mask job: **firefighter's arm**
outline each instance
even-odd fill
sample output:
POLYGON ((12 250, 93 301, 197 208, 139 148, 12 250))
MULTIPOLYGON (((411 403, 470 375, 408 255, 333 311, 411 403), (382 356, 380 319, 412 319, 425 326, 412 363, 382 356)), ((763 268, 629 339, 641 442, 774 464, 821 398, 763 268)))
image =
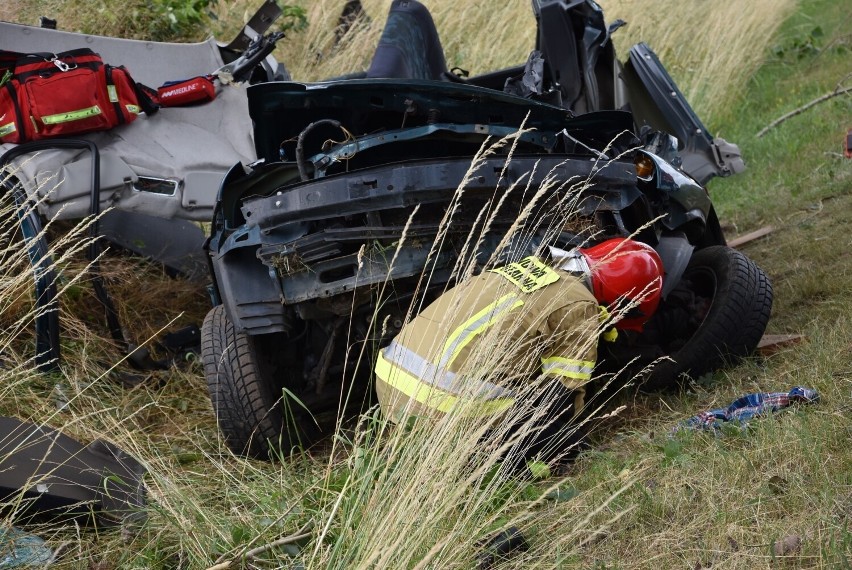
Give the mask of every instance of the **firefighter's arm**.
POLYGON ((548 317, 545 325, 551 340, 541 358, 542 376, 558 379, 568 388, 575 391, 575 410, 579 410, 582 406, 585 391, 584 387, 591 379, 597 356, 597 346, 599 330, 599 310, 593 302, 577 302, 557 310, 548 317))

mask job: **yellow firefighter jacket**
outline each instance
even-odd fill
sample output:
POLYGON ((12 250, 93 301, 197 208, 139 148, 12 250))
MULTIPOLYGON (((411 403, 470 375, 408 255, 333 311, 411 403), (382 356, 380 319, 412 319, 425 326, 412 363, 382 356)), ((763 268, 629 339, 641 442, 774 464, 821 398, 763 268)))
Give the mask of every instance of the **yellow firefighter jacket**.
POLYGON ((582 405, 583 387, 590 379, 595 362, 599 322, 599 309, 596 301, 581 278, 546 265, 536 257, 527 258, 470 279, 443 294, 403 328, 391 344, 381 351, 375 368, 377 393, 383 413, 396 422, 411 414, 438 417, 456 408, 472 414, 499 417, 514 404, 513 388, 536 379, 557 379, 575 392, 575 414, 582 405))

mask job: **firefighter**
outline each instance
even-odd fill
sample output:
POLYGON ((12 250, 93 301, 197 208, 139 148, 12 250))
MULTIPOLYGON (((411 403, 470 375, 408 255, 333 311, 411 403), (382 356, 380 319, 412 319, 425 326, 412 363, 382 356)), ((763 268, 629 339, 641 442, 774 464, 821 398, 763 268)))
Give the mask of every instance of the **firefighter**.
POLYGON ((652 247, 627 238, 614 238, 594 246, 566 251, 552 248, 548 263, 535 255, 480 274, 445 292, 400 331, 390 345, 380 351, 375 369, 377 394, 383 413, 396 423, 411 415, 437 418, 455 409, 472 414, 500 419, 514 405, 518 389, 536 378, 548 385, 558 380, 572 398, 565 400, 574 417, 583 406, 584 387, 591 379, 596 362, 598 337, 613 341, 619 330, 640 330, 659 304, 664 266, 652 247))

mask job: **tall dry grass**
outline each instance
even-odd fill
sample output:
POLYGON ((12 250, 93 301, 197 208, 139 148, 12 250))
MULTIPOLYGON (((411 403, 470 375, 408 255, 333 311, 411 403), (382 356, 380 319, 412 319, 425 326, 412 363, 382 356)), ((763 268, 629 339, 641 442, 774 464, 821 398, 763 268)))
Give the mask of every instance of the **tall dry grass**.
POLYGON ((0 388, 0 398, 5 400, 11 397, 18 378, 31 378, 37 374, 35 363, 34 321, 38 313, 32 303, 34 279, 26 249, 21 247, 21 235, 17 223, 17 210, 11 197, 7 195, 0 200, 0 248, 0 330, 0 368, 5 380, 0 388), (28 342, 21 342, 21 337, 30 332, 29 354, 26 349, 28 342))
MULTIPOLYGON (((58 384, 64 387, 69 405, 59 412, 51 395, 58 379, 45 380, 34 374, 31 357, 31 279, 27 259, 18 246, 7 248, 0 269, 0 307, 4 308, 0 344, 4 383, 0 390, 5 411, 26 410, 26 417, 66 429, 87 440, 104 434, 141 460, 149 468, 150 523, 135 537, 68 532, 61 537, 75 542, 75 552, 63 562, 66 568, 107 560, 114 567, 170 567, 203 568, 219 560, 238 560, 248 551, 309 528, 296 550, 284 545, 266 550, 251 562, 259 567, 281 567, 299 559, 308 568, 473 567, 483 539, 514 524, 525 530, 532 549, 511 562, 516 567, 563 567, 578 551, 601 536, 603 528, 633 507, 617 503, 638 471, 600 481, 603 499, 591 501, 582 495, 568 505, 554 503, 569 481, 555 477, 543 492, 501 470, 508 447, 483 447, 478 443, 488 426, 457 413, 440 421, 394 426, 375 413, 365 415, 356 429, 340 427, 330 454, 307 454, 294 461, 267 466, 232 456, 218 435, 198 367, 169 372, 163 385, 148 384, 129 390, 103 380, 101 354, 121 358, 113 348, 94 348, 109 343, 76 325, 73 348, 58 384)), ((759 61, 773 31, 793 3, 733 5, 697 1, 657 4, 646 17, 647 3, 605 3, 609 20, 620 17, 632 22, 615 37, 622 54, 634 33, 657 50, 703 118, 734 102, 737 87, 759 61), (720 63, 708 66, 693 50, 702 50, 720 63)), ((450 63, 477 73, 522 62, 534 43, 534 26, 528 3, 461 3, 429 1, 450 63)), ((390 2, 373 0, 364 3, 372 22, 357 27, 338 48, 332 44, 340 3, 325 0, 306 4, 311 28, 288 38, 280 53, 296 80, 315 80, 367 67, 390 2)), ((250 16, 249 1, 219 3, 220 18, 250 16)), ((510 444, 538 427, 529 422, 507 437, 510 444)), ((129 320, 147 318, 149 313, 130 309, 123 316, 129 320)), ((141 289, 131 273, 123 279, 129 289, 141 289)), ((499 357, 499 350, 480 355, 484 364, 499 357)), ((128 306, 147 304, 142 290, 128 306)), ((11 206, 6 205, 0 219, 11 219, 11 206)), ((463 261, 456 270, 466 275, 471 267, 463 261)), ((170 289, 164 284, 155 294, 164 298, 170 289)), ((487 226, 488 215, 483 214, 479 228, 487 226)), ((67 251, 81 251, 83 246, 69 245, 67 251)))
MULTIPOLYGON (((522 63, 528 55, 535 42, 535 21, 528 2, 489 3, 477 2, 451 2, 444 0, 425 1, 436 23, 449 67, 460 66, 474 75, 522 63)), ((335 31, 338 25, 341 3, 328 0, 301 4, 306 7, 309 25, 304 32, 291 34, 278 53, 296 80, 313 81, 366 69, 380 37, 390 5, 389 0, 366 0, 362 2, 367 18, 361 18, 339 44, 335 45, 335 31)), ((245 0, 236 0, 235 7, 243 4, 245 0)))
POLYGON ((708 2, 701 0, 663 0, 651 3, 628 0, 600 0, 609 23, 620 17, 629 24, 614 34, 614 42, 621 57, 626 57, 629 47, 640 41, 645 41, 657 54, 697 113, 710 127, 726 116, 726 110, 740 98, 749 80, 767 56, 767 50, 780 26, 797 7, 797 0, 754 0, 747 2, 708 2))
MULTIPOLYGON (((501 416, 482 418, 472 383, 452 412, 435 418, 419 417, 412 412, 390 421, 376 410, 363 416, 352 434, 340 428, 334 446, 342 450, 346 462, 340 463, 333 449, 328 467, 329 480, 337 480, 334 496, 316 522, 317 531, 302 560, 311 568, 392 568, 473 567, 484 551, 483 543, 496 533, 513 527, 523 528, 531 549, 512 561, 525 567, 558 567, 560 558, 574 557, 607 523, 595 517, 633 482, 629 476, 600 505, 567 513, 548 509, 548 504, 566 483, 565 478, 553 478, 548 489, 535 489, 523 483, 526 461, 539 457, 554 469, 574 450, 575 436, 599 416, 611 395, 587 399, 584 419, 570 425, 551 407, 539 405, 558 398, 553 381, 531 379, 528 370, 509 371, 516 403, 501 416), (529 452, 543 433, 551 428, 555 435, 534 457, 529 452)), ((531 197, 530 204, 502 239, 503 248, 513 248, 532 232, 552 237, 575 213, 576 199, 595 180, 594 176, 569 182, 546 175, 542 184, 531 184, 531 177, 523 177, 505 193, 521 192, 531 197), (543 212, 538 208, 546 196, 560 195, 560 202, 543 212)), ((505 384, 505 359, 511 354, 534 354, 545 346, 523 346, 494 327, 481 339, 460 372, 493 384, 505 384)), ((502 195, 483 205, 470 238, 460 253, 453 272, 458 278, 472 273, 475 250, 504 205, 502 195)), ((514 136, 488 145, 474 158, 466 180, 482 165, 482 159, 500 150, 507 150, 509 163, 514 136)), ((577 326, 591 334, 576 336, 578 355, 596 345, 601 326, 596 315, 594 321, 577 326)), ((454 205, 464 198, 464 184, 457 189, 432 250, 435 254, 450 227, 456 222, 454 205)), ((509 259, 518 259, 527 253, 520 248, 508 250, 509 259)), ((625 387, 630 378, 610 378, 611 383, 625 387)), ((421 309, 415 299, 409 318, 421 309)), ((444 339, 436 338, 434 348, 443 344, 444 339)), ((429 275, 423 275, 423 286, 428 285, 429 275)), ((398 247, 406 242, 404 231, 398 247)))
MULTIPOLYGON (((36 356, 34 319, 59 310, 58 305, 38 307, 34 302, 35 282, 53 272, 53 278, 45 282, 56 288, 58 297, 75 286, 82 276, 66 277, 56 270, 83 252, 90 242, 87 236, 90 220, 85 220, 73 227, 47 250, 40 249, 41 244, 47 244, 52 224, 48 222, 39 228, 24 221, 30 218, 37 218, 38 203, 17 203, 11 191, 16 170, 0 172, 0 283, 0 357, 13 369, 34 367, 36 356)), ((45 185, 55 184, 54 180, 46 180, 45 185)))
MULTIPOLYGON (((81 339, 84 345, 66 354, 61 373, 44 380, 27 368, 26 343, 21 351, 22 370, 30 375, 11 381, 3 395, 16 403, 3 406, 37 423, 46 423, 86 442, 104 436, 137 458, 148 468, 148 524, 119 533, 90 533, 62 525, 37 529, 56 542, 69 542, 74 545, 60 560, 60 568, 100 562, 123 568, 177 567, 200 568, 237 559, 260 547, 250 562, 259 567, 278 567, 296 560, 308 568, 472 567, 483 550, 482 541, 511 526, 522 528, 531 548, 516 561, 534 567, 555 567, 562 558, 574 555, 624 510, 612 503, 633 483, 634 475, 605 484, 600 502, 577 502, 566 512, 551 507, 568 484, 564 478, 554 478, 542 489, 514 476, 505 459, 523 465, 519 443, 555 420, 532 403, 547 397, 548 385, 529 383, 510 419, 495 425, 465 414, 466 405, 438 422, 414 421, 398 427, 374 411, 364 415, 354 429, 341 422, 329 451, 315 451, 278 464, 259 464, 230 454, 216 428, 199 367, 169 371, 161 384, 149 381, 129 390, 110 380, 103 365, 85 354, 106 341, 92 336, 81 322, 80 330, 66 331, 65 342, 81 339), (297 545, 279 544, 281 537, 302 536, 297 545), (480 443, 487 430, 492 432, 491 444, 480 443), (57 386, 64 396, 58 407, 57 386)), ((573 210, 574 199, 593 179, 562 181, 549 175, 540 187, 522 177, 513 191, 544 196, 558 190, 564 197, 558 208, 548 210, 549 217, 537 218, 530 207, 509 234, 526 227, 552 233, 573 210)), ((17 265, 3 265, 3 280, 19 280, 24 295, 30 282, 27 260, 18 244, 10 243, 8 251, 18 256, 17 265)), ((498 195, 484 208, 466 249, 474 250, 504 204, 498 195)), ((494 339, 475 359, 477 366, 493 367, 505 351, 518 349, 494 339)), ((455 272, 466 275, 472 270, 473 256, 463 251, 455 272)), ((482 156, 512 148, 512 138, 485 149, 482 156)), ((68 280, 87 275, 84 268, 67 275, 68 280)), ((21 331, 29 326, 25 300, 21 331)), ((444 229, 456 222, 450 214, 444 222, 444 229)), ((472 174, 481 162, 477 158, 470 169, 472 174)), ((561 432, 564 439, 573 435, 570 429, 561 432)), ((596 409, 604 402, 589 401, 596 409)))
MULTIPOLYGON (((665 0, 651 4, 630 0, 602 0, 606 22, 622 19, 629 23, 613 35, 619 58, 625 59, 631 45, 643 40, 654 49, 700 117, 711 127, 742 94, 743 87, 764 59, 777 29, 797 5, 796 0, 759 0, 743 3, 716 3, 699 0, 665 0)), ((435 21, 449 67, 457 66, 477 74, 523 63, 535 44, 536 24, 529 3, 523 0, 501 3, 468 2, 462 3, 445 0, 425 1, 435 21)), ((370 21, 361 20, 336 47, 334 40, 340 9, 340 2, 321 0, 305 4, 310 27, 303 32, 291 34, 278 53, 296 80, 313 81, 366 69, 376 45, 390 4, 390 0, 364 0, 363 4, 370 21)), ((221 3, 222 13, 247 12, 251 4, 244 0, 235 0, 230 3, 221 3)))
MULTIPOLYGON (((711 127, 724 117, 727 109, 741 97, 743 87, 762 61, 778 27, 796 7, 798 0, 756 0, 740 3, 697 0, 663 0, 651 3, 634 0, 600 0, 607 22, 623 19, 629 24, 613 35, 620 59, 626 58, 629 47, 639 41, 645 41, 654 49, 700 117, 711 127)), ((534 46, 536 25, 529 2, 522 0, 507 2, 459 2, 448 0, 425 0, 425 4, 433 15, 450 68, 457 66, 477 74, 523 63, 534 46)), ((362 0, 365 14, 338 43, 335 37, 343 1, 339 0, 296 0, 287 3, 302 6, 306 11, 309 26, 303 31, 290 33, 276 53, 297 81, 316 81, 366 69, 379 38, 391 0, 362 0)), ((61 29, 90 29, 85 3, 48 1, 40 3, 15 0, 0 6, 0 18, 14 20, 20 18, 33 23, 38 14, 58 16, 61 29)), ((253 0, 221 0, 210 7, 216 18, 209 21, 210 29, 220 40, 228 41, 251 16, 259 3, 253 0)), ((145 9, 142 4, 127 8, 126 3, 110 0, 98 8, 98 32, 110 35, 135 35, 133 12, 145 9)))

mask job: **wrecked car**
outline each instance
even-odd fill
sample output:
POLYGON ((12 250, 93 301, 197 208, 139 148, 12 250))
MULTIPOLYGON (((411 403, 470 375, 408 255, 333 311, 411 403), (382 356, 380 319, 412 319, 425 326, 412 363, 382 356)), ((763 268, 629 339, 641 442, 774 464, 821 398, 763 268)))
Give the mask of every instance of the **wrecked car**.
POLYGON ((425 7, 413 0, 394 1, 372 64, 366 73, 317 83, 269 82, 249 87, 248 98, 258 164, 236 166, 225 176, 215 205, 211 235, 206 242, 215 302, 202 327, 202 355, 211 399, 226 441, 233 451, 265 458, 319 437, 322 415, 337 416, 348 401, 358 403, 368 394, 374 354, 398 333, 404 322, 462 275, 489 267, 506 251, 512 233, 568 247, 628 234, 655 247, 665 264, 664 301, 644 333, 625 339, 609 359, 616 368, 630 362, 643 366, 663 355, 671 357, 642 376, 647 386, 662 387, 709 372, 753 351, 765 330, 773 300, 769 278, 746 256, 728 247, 705 184, 714 177, 732 175, 744 167, 736 146, 710 136, 649 46, 634 45, 623 64, 616 57, 601 10, 593 1, 534 0, 538 28, 537 45, 526 63, 471 78, 448 72, 435 27, 425 7), (569 210, 576 230, 559 217, 569 210))

